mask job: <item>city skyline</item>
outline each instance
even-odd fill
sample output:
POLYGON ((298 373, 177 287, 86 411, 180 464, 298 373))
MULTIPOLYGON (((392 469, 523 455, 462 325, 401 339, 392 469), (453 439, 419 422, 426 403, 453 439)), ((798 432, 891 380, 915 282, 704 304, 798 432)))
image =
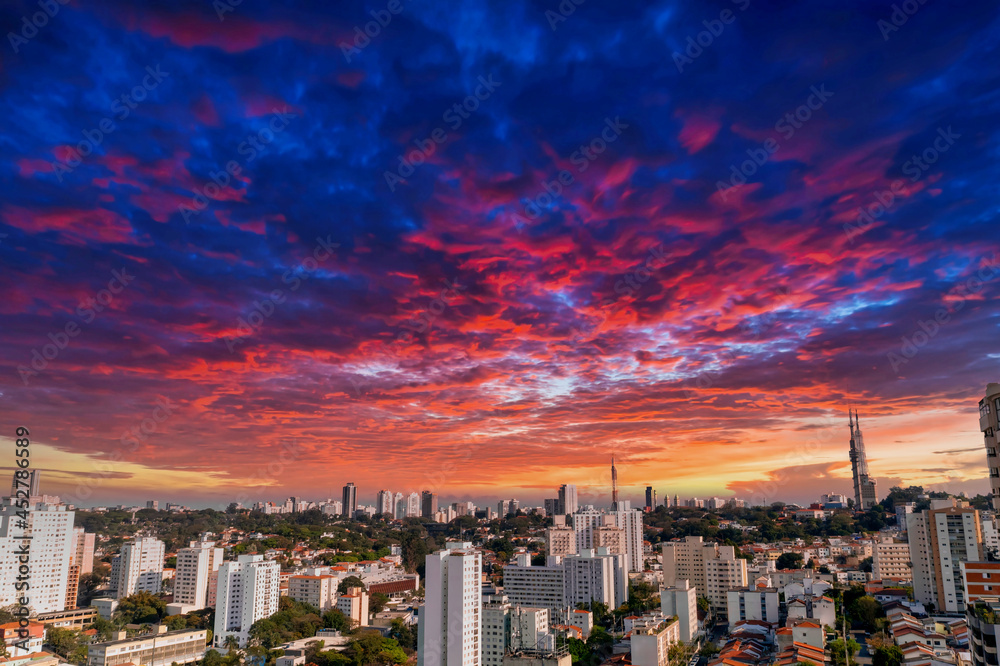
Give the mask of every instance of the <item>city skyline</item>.
POLYGON ((565 17, 536 2, 476 0, 453 7, 407 0, 385 25, 370 22, 384 6, 296 1, 278 6, 243 3, 222 12, 202 0, 150 6, 111 0, 65 4, 39 28, 30 22, 39 5, 18 0, 0 7, 0 23, 11 30, 2 69, 4 136, 0 247, 3 325, 0 334, 0 443, 10 447, 15 426, 32 430, 33 468, 43 470, 49 490, 80 506, 158 497, 194 506, 227 504, 251 486, 269 498, 337 496, 347 480, 363 491, 436 488, 450 499, 516 497, 540 503, 564 482, 605 498, 610 453, 619 467, 622 496, 640 505, 646 484, 669 496, 758 495, 802 502, 817 492, 853 493, 844 414, 848 404, 863 413, 867 463, 882 495, 900 483, 974 495, 989 489, 976 408, 984 387, 1000 377, 996 314, 1000 291, 1000 243, 995 232, 998 132, 991 99, 1000 84, 1000 11, 994 4, 921 4, 899 24, 890 4, 645 3, 581 4, 565 17))

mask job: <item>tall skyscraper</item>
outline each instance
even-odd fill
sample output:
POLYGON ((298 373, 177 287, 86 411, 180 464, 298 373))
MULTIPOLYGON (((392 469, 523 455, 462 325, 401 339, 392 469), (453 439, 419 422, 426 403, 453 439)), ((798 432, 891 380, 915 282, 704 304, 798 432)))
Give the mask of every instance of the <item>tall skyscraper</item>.
POLYGON ((448 542, 445 549, 426 555, 425 600, 419 611, 418 636, 418 666, 480 666, 482 662, 483 641, 482 628, 482 595, 481 591, 482 553, 472 548, 472 543, 448 542))
POLYGON ((357 489, 353 483, 349 483, 343 488, 342 503, 343 516, 350 518, 353 517, 357 509, 357 489))
POLYGON ((277 562, 264 560, 263 555, 240 555, 236 562, 225 562, 219 567, 216 612, 213 637, 214 647, 224 647, 226 636, 235 635, 241 647, 246 647, 251 626, 258 620, 272 615, 278 611, 280 566, 277 562))
POLYGON ((433 519, 438 510, 438 496, 430 491, 423 491, 421 495, 421 517, 433 519))
POLYGON ((133 541, 124 543, 120 555, 118 556, 117 579, 113 577, 111 582, 116 588, 116 598, 121 599, 141 591, 159 594, 162 590, 165 547, 163 542, 153 537, 143 536, 136 536, 133 541))
POLYGON ((406 517, 420 517, 421 501, 420 495, 416 492, 412 492, 407 496, 406 509, 406 517))
POLYGON ((393 516, 397 519, 402 519, 406 517, 407 511, 406 512, 407 506, 404 496, 401 492, 397 492, 394 496, 393 501, 393 516))
POLYGON ((214 542, 208 541, 198 542, 193 540, 187 548, 178 549, 176 557, 176 570, 174 582, 174 604, 184 607, 176 609, 174 614, 181 614, 210 607, 214 605, 216 595, 210 595, 210 586, 214 583, 217 591, 217 573, 223 561, 224 549, 216 547, 214 542))
POLYGON ((565 515, 576 513, 578 509, 578 498, 577 487, 572 484, 565 484, 560 486, 558 494, 559 504, 558 512, 565 515))
POLYGON ((932 604, 938 612, 965 612, 965 602, 961 562, 977 562, 984 559, 984 553, 980 518, 977 510, 963 501, 953 499, 931 500, 931 508, 920 513, 907 514, 907 533, 909 544, 909 558, 912 563, 913 591, 915 599, 925 604, 932 604))
POLYGON ((878 502, 875 479, 869 476, 867 461, 857 413, 855 409, 852 417, 849 409, 849 420, 851 436, 850 441, 850 458, 852 465, 856 511, 866 511, 878 502))
POLYGON ((987 455, 987 462, 991 487, 993 508, 1000 513, 1000 451, 998 451, 998 437, 1000 437, 1000 383, 989 383, 986 389, 984 398, 979 402, 980 428, 983 433, 987 455))
POLYGON ((10 500, 6 500, 0 508, 0 607, 16 605, 23 592, 14 588, 21 563, 18 558, 23 544, 28 546, 28 558, 30 565, 30 596, 32 610, 39 613, 63 610, 66 604, 69 581, 75 546, 74 521, 74 512, 66 510, 66 505, 32 503, 27 510, 27 527, 22 526, 22 518, 17 515, 19 508, 10 500), (30 540, 22 539, 24 535, 31 536, 30 540))
POLYGON ((655 489, 651 486, 647 486, 645 490, 645 505, 646 511, 651 511, 655 509, 657 505, 656 493, 655 489))
POLYGON ((376 513, 385 514, 393 518, 393 493, 388 490, 379 490, 377 494, 376 503, 376 513))
POLYGON ((16 476, 12 477, 11 496, 16 498, 18 490, 27 490, 29 497, 36 497, 40 496, 40 470, 34 469, 29 471, 29 476, 27 480, 21 479, 22 485, 18 485, 18 480, 16 476), (27 483, 27 488, 22 484, 27 483))
POLYGON ((612 495, 612 510, 618 510, 618 484, 617 471, 614 462, 614 455, 612 455, 611 464, 612 495))

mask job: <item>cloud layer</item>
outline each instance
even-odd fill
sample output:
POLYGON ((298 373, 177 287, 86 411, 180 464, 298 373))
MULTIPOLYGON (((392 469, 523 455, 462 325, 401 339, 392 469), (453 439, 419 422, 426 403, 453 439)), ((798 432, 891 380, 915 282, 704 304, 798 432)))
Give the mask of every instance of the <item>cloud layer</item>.
POLYGON ((673 496, 751 492, 784 467, 802 468, 777 493, 787 500, 848 488, 846 405, 859 406, 874 475, 977 492, 986 488, 976 405, 986 383, 1000 377, 997 207, 1000 11, 993 3, 925 4, 903 22, 890 3, 665 2, 570 3, 511 1, 239 4, 227 12, 203 1, 149 7, 107 0, 64 5, 29 36, 38 3, 6 3, 0 14, 8 39, 0 61, 2 114, 0 399, 8 426, 28 425, 51 463, 50 488, 89 503, 155 495, 197 505, 247 495, 327 497, 354 480, 364 501, 378 489, 437 488, 444 497, 548 497, 560 483, 575 482, 605 503, 611 451, 630 494, 649 482, 673 496))

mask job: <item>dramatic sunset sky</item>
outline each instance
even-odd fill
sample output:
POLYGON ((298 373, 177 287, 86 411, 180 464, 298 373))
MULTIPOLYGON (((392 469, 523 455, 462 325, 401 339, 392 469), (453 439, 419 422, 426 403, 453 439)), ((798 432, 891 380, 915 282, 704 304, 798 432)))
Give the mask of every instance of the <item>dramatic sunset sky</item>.
POLYGON ((563 483, 577 483, 584 503, 608 504, 612 452, 626 496, 636 500, 649 482, 663 495, 805 501, 850 488, 846 407, 857 406, 880 496, 900 482, 972 494, 989 488, 976 406, 988 382, 1000 380, 1000 9, 994 2, 904 2, 912 16, 888 2, 572 0, 368 0, 308 3, 72 0, 35 28, 36 1, 2 3, 0 188, 0 436, 12 461, 14 427, 29 427, 44 489, 82 506, 153 499, 216 507, 240 500, 337 497, 348 480, 370 504, 377 490, 435 489, 444 501, 514 497, 535 506, 563 483), (876 213, 858 227, 859 206, 876 213))

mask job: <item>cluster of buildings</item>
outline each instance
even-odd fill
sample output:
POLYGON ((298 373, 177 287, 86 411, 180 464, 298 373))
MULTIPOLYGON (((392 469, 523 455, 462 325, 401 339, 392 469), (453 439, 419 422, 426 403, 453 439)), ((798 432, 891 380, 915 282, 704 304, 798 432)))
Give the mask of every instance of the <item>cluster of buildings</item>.
MULTIPOLYGON (((223 650, 233 641, 246 647, 252 624, 277 612, 281 596, 345 614, 353 625, 385 630, 394 617, 416 626, 418 666, 571 666, 563 637, 586 639, 594 632, 596 604, 615 609, 629 602, 631 580, 654 584, 654 609, 621 619, 610 630, 614 643, 607 666, 666 666, 677 643, 693 648, 706 639, 707 619, 724 619, 728 630, 709 666, 827 665, 832 659, 827 642, 837 621, 831 588, 858 583, 881 605, 888 619, 888 638, 901 648, 904 666, 1000 666, 996 644, 1000 623, 1000 540, 994 511, 981 512, 960 498, 922 500, 897 507, 897 526, 874 535, 756 544, 741 549, 691 536, 653 546, 643 538, 643 517, 658 504, 656 491, 648 486, 642 509, 618 497, 617 472, 612 458, 612 504, 607 510, 579 504, 576 486, 565 484, 536 511, 552 517, 549 525, 528 536, 506 562, 467 541, 450 542, 425 558, 425 580, 403 570, 400 546, 380 560, 319 566, 320 554, 304 545, 226 558, 232 527, 220 536, 206 534, 171 554, 155 535, 141 534, 126 542, 113 558, 107 596, 93 600, 91 609, 76 609, 80 577, 93 570, 96 537, 75 526, 73 509, 40 492, 38 473, 33 471, 26 531, 9 498, 0 508, 0 606, 15 605, 15 553, 26 534, 31 536, 32 610, 28 640, 12 650, 6 666, 51 666, 43 650, 46 626, 78 626, 98 615, 110 617, 120 600, 137 592, 162 593, 168 579, 174 596, 166 611, 173 616, 213 607, 212 646, 223 650), (370 599, 377 593, 418 606, 373 614, 370 599), (789 553, 800 556, 805 568, 777 569, 778 562, 789 553), (486 559, 494 558, 495 572, 483 573, 486 559), (168 557, 177 557, 172 570, 165 566, 168 557)), ((314 503, 291 497, 282 505, 260 503, 253 508, 264 513, 291 513, 312 510, 351 518, 366 514, 447 522, 462 515, 489 518, 518 514, 517 499, 500 500, 495 509, 460 501, 441 508, 433 491, 406 494, 379 490, 373 507, 358 507, 356 485, 348 482, 340 499, 314 503)), ((206 653, 207 630, 169 631, 158 625, 150 633, 90 644, 88 666, 166 666, 195 662, 206 653)), ((877 503, 876 482, 869 472, 856 410, 849 417, 854 498, 829 492, 811 507, 785 507, 784 519, 822 518, 850 507, 863 512, 877 503)), ((995 509, 1000 509, 1000 463, 996 463, 1000 384, 990 384, 979 406, 995 509)), ((287 646, 282 666, 303 664, 304 643, 287 646)), ((689 500, 690 506, 720 509, 740 500, 689 500)), ((0 626, 9 647, 19 627, 14 623, 0 626)), ((316 637, 340 645, 344 639, 322 630, 316 637)), ((727 520, 719 524, 746 532, 755 529, 727 520)), ((663 502, 678 507, 677 495, 663 502)), ((251 541, 267 535, 240 535, 251 541)))

